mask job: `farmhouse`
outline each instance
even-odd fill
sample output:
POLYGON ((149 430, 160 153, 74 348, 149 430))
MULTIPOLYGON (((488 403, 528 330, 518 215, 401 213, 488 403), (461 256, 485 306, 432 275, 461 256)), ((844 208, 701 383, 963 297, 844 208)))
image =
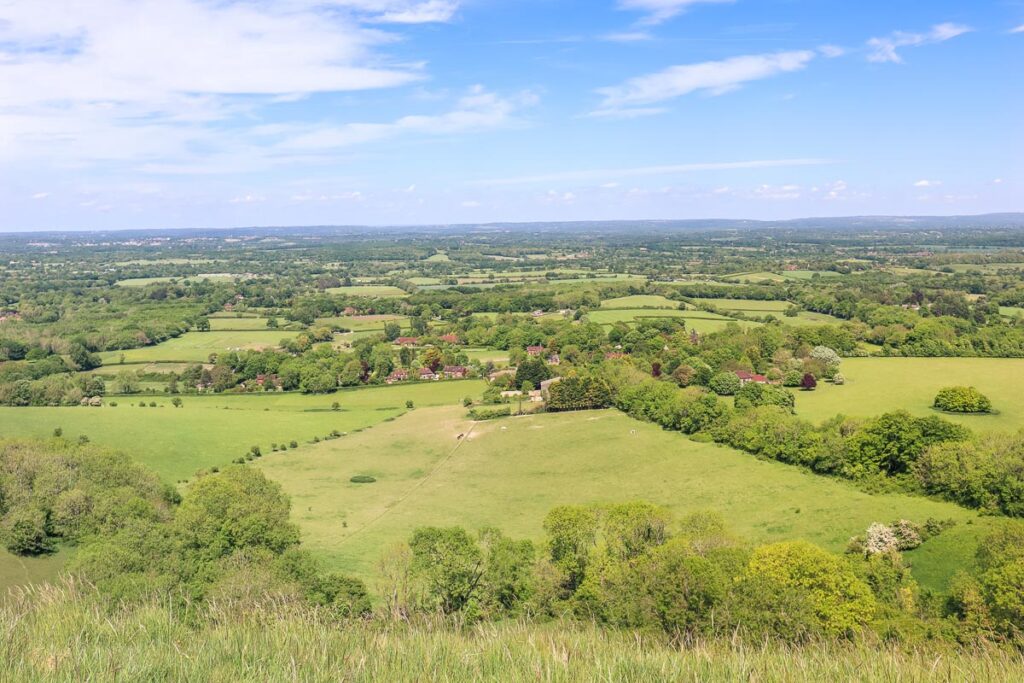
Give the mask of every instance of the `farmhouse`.
POLYGON ((400 367, 389 374, 386 380, 386 384, 393 384, 399 382, 405 381, 409 379, 409 370, 400 367))
POLYGON ((419 370, 419 380, 435 380, 439 379, 439 375, 436 374, 433 370, 428 367, 424 367, 419 370))
POLYGON ((412 346, 417 345, 419 341, 418 337, 398 337, 395 341, 395 343, 401 346, 412 346))
POLYGON ((527 354, 533 357, 540 356, 545 350, 544 346, 539 346, 535 345, 533 346, 528 346, 526 349, 527 354))
POLYGON ((459 336, 453 333, 448 333, 438 338, 442 341, 446 343, 456 345, 460 343, 459 336))
POLYGON ((744 385, 751 382, 759 384, 768 384, 769 380, 765 376, 758 374, 745 371, 736 371, 735 375, 739 378, 741 385, 744 385))
POLYGON ((462 366, 445 366, 443 370, 444 377, 447 379, 464 379, 468 372, 466 367, 462 366))

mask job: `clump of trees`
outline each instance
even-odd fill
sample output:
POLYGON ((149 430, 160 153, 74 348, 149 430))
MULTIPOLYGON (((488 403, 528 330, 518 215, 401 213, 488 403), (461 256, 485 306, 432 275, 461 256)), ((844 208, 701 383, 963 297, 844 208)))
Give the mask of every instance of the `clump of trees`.
POLYGON ((933 407, 943 411, 959 413, 988 413, 992 411, 991 400, 974 387, 960 386, 942 388, 937 394, 934 400, 933 407))

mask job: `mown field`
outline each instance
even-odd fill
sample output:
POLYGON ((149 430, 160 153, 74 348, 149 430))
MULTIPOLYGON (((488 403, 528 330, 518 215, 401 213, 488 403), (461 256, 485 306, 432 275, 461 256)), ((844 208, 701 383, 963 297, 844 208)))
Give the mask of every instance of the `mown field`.
POLYGON ((893 410, 904 409, 916 415, 940 414, 931 408, 936 393, 943 387, 957 385, 974 386, 989 397, 998 413, 993 415, 941 415, 978 431, 1016 431, 1024 428, 1024 391, 1020 385, 1024 375, 1024 359, 952 358, 855 358, 843 360, 841 370, 847 381, 842 387, 821 383, 814 392, 798 392, 796 406, 798 415, 817 422, 840 413, 853 416, 870 416, 893 410))
POLYGON ((682 304, 682 302, 672 300, 659 295, 630 295, 601 301, 600 307, 603 309, 642 309, 646 308, 663 309, 679 309, 682 304))
POLYGON ((397 287, 385 285, 353 285, 348 287, 344 287, 332 288, 325 290, 325 293, 333 295, 341 295, 365 297, 390 298, 391 297, 403 297, 407 295, 405 291, 397 287))
POLYGON ((642 499, 665 505, 678 514, 700 510, 719 510, 738 533, 754 541, 803 538, 840 552, 851 535, 862 532, 871 522, 906 518, 922 522, 929 517, 955 518, 958 533, 931 540, 930 552, 910 552, 917 578, 930 587, 941 588, 957 566, 969 566, 977 532, 983 525, 977 514, 950 504, 904 495, 868 495, 848 483, 818 476, 712 444, 700 443, 612 411, 547 414, 472 424, 460 407, 414 410, 396 420, 346 438, 262 458, 258 465, 293 497, 293 518, 301 525, 305 544, 336 568, 371 579, 382 552, 421 525, 497 526, 514 536, 540 539, 542 518, 551 507, 562 504, 642 499), (348 480, 357 473, 375 476, 375 484, 353 484, 348 480))
POLYGON ((344 432, 364 429, 404 413, 407 399, 421 406, 455 405, 466 396, 480 396, 485 382, 472 380, 400 385, 346 390, 331 395, 273 394, 226 394, 182 397, 183 408, 173 408, 170 397, 117 397, 118 406, 95 408, 80 407, 0 408, 0 434, 15 437, 49 437, 58 426, 69 439, 86 434, 92 442, 124 451, 171 483, 191 477, 197 470, 224 465, 245 454, 252 445, 259 445, 264 454, 271 452, 271 444, 296 440, 302 445, 314 437, 324 437, 333 430, 344 432), (342 410, 331 410, 336 400, 342 410), (150 401, 155 401, 159 407, 148 407, 150 401), (148 406, 138 407, 141 400, 148 406))
MULTIPOLYGON (((236 350, 274 348, 279 346, 282 340, 292 338, 298 335, 297 331, 275 330, 267 330, 264 325, 263 329, 198 332, 189 332, 156 345, 121 351, 112 351, 99 354, 105 366, 114 366, 119 364, 123 354, 125 363, 177 362, 205 362, 212 353, 236 350)), ((233 319, 217 319, 218 324, 225 320, 233 319)), ((212 327, 215 320, 211 320, 212 327)))

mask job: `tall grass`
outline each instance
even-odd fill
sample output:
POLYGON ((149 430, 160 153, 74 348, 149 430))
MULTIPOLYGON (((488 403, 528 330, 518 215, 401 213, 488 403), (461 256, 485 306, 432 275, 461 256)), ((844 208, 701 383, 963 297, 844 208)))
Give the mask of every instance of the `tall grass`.
POLYGON ((833 642, 795 647, 772 643, 753 646, 721 640, 674 647, 659 637, 564 622, 541 624, 514 622, 458 628, 431 621, 416 623, 370 622, 338 625, 281 597, 242 607, 226 604, 183 610, 154 601, 144 606, 109 610, 87 589, 69 584, 39 587, 13 594, 0 607, 0 681, 533 681, 771 681, 1024 681, 1024 659, 1017 652, 989 647, 957 651, 918 649, 907 650, 865 642, 833 642))

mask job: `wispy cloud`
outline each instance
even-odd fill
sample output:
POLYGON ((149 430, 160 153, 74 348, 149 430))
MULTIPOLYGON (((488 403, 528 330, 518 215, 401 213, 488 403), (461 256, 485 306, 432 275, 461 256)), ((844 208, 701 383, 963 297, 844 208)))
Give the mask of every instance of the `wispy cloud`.
POLYGON ((480 180, 471 184, 490 186, 519 185, 535 183, 605 181, 616 178, 621 178, 666 175, 710 171, 720 171, 825 165, 837 163, 833 160, 813 158, 793 158, 795 159, 752 160, 725 162, 710 162, 611 169, 587 169, 545 174, 480 180))
POLYGON ((597 116, 609 116, 616 112, 628 111, 638 107, 642 108, 699 91, 720 95, 737 89, 746 83, 804 69, 815 57, 815 52, 806 50, 734 57, 725 60, 673 66, 658 72, 633 78, 620 85, 603 88, 596 91, 605 99, 593 114, 597 116))
POLYGON ((648 32, 642 31, 630 31, 628 32, 620 32, 607 34, 600 36, 600 39, 609 42, 629 43, 634 42, 643 42, 653 40, 654 36, 648 32))
POLYGON ((941 186, 942 182, 938 180, 921 179, 913 183, 914 187, 921 188, 927 188, 941 186))
POLYGON ((1010 33, 1016 34, 1019 33, 1024 33, 1024 24, 1021 25, 1016 27, 1012 29, 1011 29, 1010 33))
POLYGON ((971 27, 964 25, 952 23, 935 24, 927 33, 916 33, 897 31, 887 36, 872 38, 866 42, 869 48, 868 61, 883 63, 903 63, 903 59, 899 52, 900 48, 914 47, 943 42, 972 31, 971 27))
POLYGON ((721 4, 734 2, 734 0, 619 0, 618 7, 623 10, 638 11, 646 14, 640 23, 650 25, 661 23, 682 13, 694 5, 701 4, 721 4))

